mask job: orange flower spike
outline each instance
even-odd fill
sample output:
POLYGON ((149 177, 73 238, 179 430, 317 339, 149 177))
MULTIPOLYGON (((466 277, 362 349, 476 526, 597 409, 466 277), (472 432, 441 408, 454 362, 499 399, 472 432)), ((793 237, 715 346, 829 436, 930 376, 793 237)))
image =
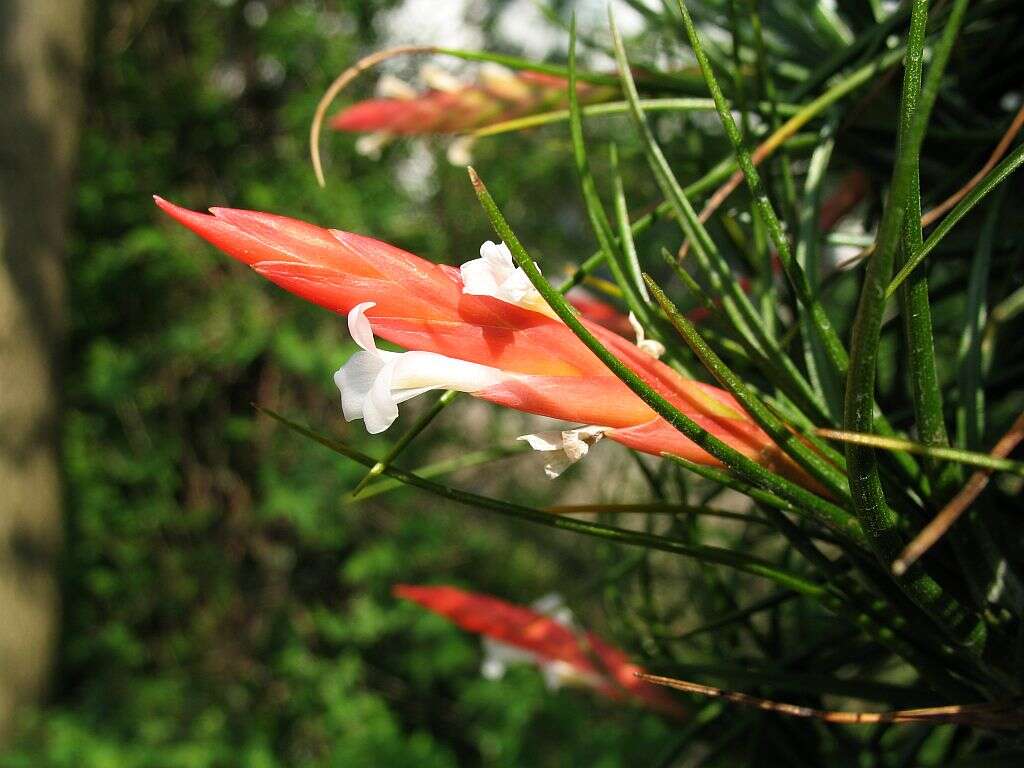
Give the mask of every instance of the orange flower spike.
MULTIPOLYGON (((493 64, 481 66, 478 82, 463 83, 435 68, 425 68, 424 78, 429 89, 419 94, 410 86, 390 76, 383 77, 378 84, 379 97, 358 102, 341 111, 330 120, 330 127, 339 131, 399 136, 462 133, 493 124, 543 111, 563 108, 568 104, 567 81, 563 78, 527 72, 517 73, 493 64)), ((576 89, 582 105, 610 100, 617 93, 617 89, 580 82, 576 89)))
MULTIPOLYGON (((591 426, 557 433, 524 436, 533 448, 565 454, 547 468, 550 475, 584 455, 603 435, 650 454, 673 453, 702 463, 717 464, 716 460, 667 424, 613 374, 551 311, 503 246, 488 242, 481 247, 481 256, 458 269, 429 262, 385 243, 364 236, 323 228, 284 217, 251 211, 214 208, 210 215, 189 211, 157 198, 157 205, 176 220, 284 289, 332 311, 347 314, 353 339, 362 347, 336 374, 346 420, 362 418, 371 433, 385 431, 397 417, 399 403, 432 389, 457 389, 507 407, 591 426), (375 335, 413 351, 400 353, 377 349, 375 335)), ((776 447, 724 389, 685 379, 650 355, 651 347, 641 347, 594 323, 584 320, 588 329, 650 385, 715 436, 766 466, 785 461, 776 447)))
POLYGON ((682 719, 687 713, 675 699, 657 687, 639 679, 636 675, 643 672, 642 668, 632 663, 626 653, 608 644, 594 633, 578 631, 573 625, 571 613, 563 608, 553 616, 487 595, 467 591, 451 586, 419 586, 398 584, 392 589, 394 596, 415 602, 427 609, 446 618, 463 630, 483 636, 489 643, 485 646, 488 654, 483 670, 487 675, 490 664, 497 664, 499 675, 507 661, 529 661, 538 665, 552 689, 567 684, 584 685, 612 700, 619 701, 631 698, 659 712, 682 719))

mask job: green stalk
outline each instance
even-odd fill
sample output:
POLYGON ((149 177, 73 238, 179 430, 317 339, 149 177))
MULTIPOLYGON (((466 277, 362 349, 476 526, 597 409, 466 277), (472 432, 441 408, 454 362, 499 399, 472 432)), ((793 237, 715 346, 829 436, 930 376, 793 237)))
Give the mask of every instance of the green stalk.
MULTIPOLYGON (((799 212, 797 239, 795 258, 804 270, 815 294, 819 292, 819 265, 820 255, 818 245, 821 234, 818 223, 824 182, 835 145, 834 133, 837 120, 827 121, 821 132, 821 142, 813 154, 808 166, 802 203, 799 212)), ((828 365, 828 360, 819 335, 813 331, 810 318, 803 304, 798 304, 799 322, 804 352, 804 358, 810 381, 823 395, 830 412, 838 421, 838 415, 841 411, 841 388, 833 368, 828 365)))
MULTIPOLYGON (((525 453, 530 449, 522 442, 516 444, 470 452, 419 467, 411 471, 424 478, 433 478, 453 473, 464 469, 473 468, 492 463, 525 453)), ((392 478, 381 478, 357 493, 355 489, 343 498, 343 504, 347 506, 356 505, 376 496, 388 493, 402 487, 402 483, 392 478)), ((392 462, 382 459, 375 466, 381 466, 378 475, 392 462)))
MULTIPOLYGON (((890 192, 879 230, 878 245, 866 268, 853 331, 843 429, 854 432, 871 432, 874 419, 874 384, 880 334, 888 285, 907 209, 909 191, 931 105, 923 103, 918 107, 928 1, 914 0, 907 49, 897 155, 890 192)), ((849 444, 846 450, 855 513, 861 521, 876 557, 888 571, 902 549, 898 517, 886 501, 880 480, 877 457, 873 448, 849 444)), ((980 656, 986 642, 986 626, 950 595, 919 564, 897 580, 906 594, 938 623, 943 630, 973 656, 980 656)), ((928 78, 940 77, 944 62, 935 61, 928 78)))
POLYGON ((697 215, 653 136, 638 102, 638 94, 630 72, 621 38, 612 21, 612 34, 624 92, 632 108, 631 114, 656 180, 672 208, 683 233, 692 243, 695 260, 721 301, 724 313, 746 345, 757 353, 754 360, 770 362, 766 374, 782 373, 774 383, 820 422, 828 422, 828 417, 823 405, 802 374, 765 331, 762 318, 734 278, 730 268, 697 215))
MULTIPOLYGON (((901 286, 898 294, 905 342, 909 359, 911 392, 913 401, 916 430, 922 444, 939 448, 949 446, 943 410, 942 396, 936 365, 927 276, 921 271, 914 274, 909 281, 901 286)), ((920 221, 921 206, 918 173, 913 173, 908 208, 905 220, 904 244, 899 253, 908 254, 919 250, 923 242, 920 221)), ((957 484, 959 471, 952 465, 942 466, 927 456, 925 466, 936 483, 935 489, 941 498, 946 495, 944 491, 957 484)))
MULTIPOLYGON (((619 287, 627 306, 650 337, 663 343, 665 339, 660 324, 650 311, 650 301, 640 275, 640 270, 618 172, 617 154, 614 145, 610 148, 612 169, 616 182, 616 212, 619 225, 619 237, 617 241, 598 194, 590 166, 583 135, 581 112, 576 88, 575 21, 575 16, 571 22, 568 66, 569 78, 568 87, 570 114, 570 131, 575 161, 585 205, 591 225, 615 282, 619 287)), ((673 358, 670 362, 682 372, 686 373, 685 367, 673 358)))
POLYGON ((992 257, 994 236, 998 223, 1004 193, 995 197, 981 229, 978 244, 972 264, 967 289, 967 302, 958 358, 958 401, 956 414, 958 443, 970 449, 980 448, 985 429, 985 395, 982 383, 983 372, 982 349, 983 332, 987 321, 987 296, 992 257))
MULTIPOLYGON (((819 338, 829 360, 840 378, 846 377, 849 364, 849 357, 821 302, 800 265, 793 257, 782 226, 766 193, 755 165, 745 146, 704 53, 701 41, 683 0, 677 0, 686 32, 705 79, 707 87, 716 103, 721 122, 732 145, 740 168, 754 198, 756 209, 767 226, 784 271, 800 302, 807 312, 811 326, 819 338)), ((892 457, 906 477, 913 479, 919 475, 916 465, 908 455, 896 454, 892 457)), ((822 413, 809 414, 823 421, 830 419, 818 393, 813 393, 815 402, 822 413)), ((880 415, 874 427, 880 432, 892 433, 891 425, 880 415)), ((782 355, 787 371, 792 364, 787 356, 782 355)), ((615 47, 618 54, 620 45, 615 47)))
POLYGON ((936 227, 918 251, 913 254, 887 287, 886 298, 891 297, 899 286, 920 264, 959 221, 990 192, 1021 166, 1024 162, 1024 143, 1001 161, 973 190, 951 210, 936 227))
POLYGON ((442 393, 435 401, 428 410, 421 414, 413 425, 394 444, 383 458, 371 467, 351 492, 353 498, 357 498, 366 486, 383 472, 405 449, 455 398, 459 393, 455 390, 449 390, 442 393))
MULTIPOLYGON (((773 78, 768 66, 768 54, 758 0, 747 0, 750 11, 750 22, 753 32, 756 68, 761 91, 760 95, 772 106, 769 112, 769 122, 774 133, 779 129, 782 112, 778 107, 778 96, 773 78)), ((796 187, 788 151, 783 146, 780 150, 780 163, 782 174, 782 185, 786 203, 789 207, 787 213, 795 219, 797 203, 796 187)), ((767 275, 772 275, 771 262, 768 258, 765 266, 767 275)))
POLYGON ((821 430, 820 434, 827 438, 850 443, 854 443, 892 451, 904 451, 936 460, 946 461, 1024 476, 1024 462, 992 456, 986 453, 976 452, 945 446, 929 445, 900 438, 867 434, 838 432, 830 430, 821 430))
MULTIPOLYGON (((724 181, 736 170, 735 160, 730 156, 717 164, 702 177, 681 190, 685 196, 695 196, 703 193, 724 181)), ((653 211, 640 217, 630 224, 631 233, 635 236, 646 231, 658 221, 677 217, 677 212, 671 202, 667 200, 658 204, 653 211)), ((561 287, 563 293, 582 282, 585 276, 589 274, 603 262, 604 255, 601 250, 586 259, 566 284, 561 287)), ((805 148, 817 143, 817 136, 812 134, 796 134, 784 142, 785 146, 805 148)))
POLYGON ((708 61, 702 44, 684 1, 678 0, 684 26, 707 86, 715 102, 722 124, 735 152, 739 166, 745 176, 753 198, 756 210, 765 224, 784 270, 799 300, 808 311, 811 324, 821 341, 836 370, 843 374, 848 363, 847 353, 822 304, 812 289, 804 271, 793 257, 788 240, 765 190, 763 183, 746 147, 708 61))
MULTIPOLYGON (((917 274, 914 280, 904 286, 899 298, 911 373, 911 389, 918 435, 924 445, 941 448, 949 445, 943 411, 942 396, 937 374, 927 277, 923 272, 917 274)), ((921 207, 918 157, 914 155, 908 183, 908 207, 904 217, 902 246, 896 255, 897 261, 901 256, 908 257, 922 248, 921 207)), ((966 10, 967 0, 956 0, 946 23, 942 37, 935 51, 933 65, 941 70, 948 59, 966 10)), ((937 466, 934 461, 927 461, 926 466, 934 480, 939 499, 945 499, 962 480, 962 474, 956 465, 937 466)), ((903 120, 913 120, 917 108, 929 113, 937 95, 940 79, 929 75, 920 98, 921 106, 904 110, 903 120)), ((906 136, 911 134, 913 123, 900 126, 906 136)))
MULTIPOLYGON (((564 66, 533 61, 510 55, 481 51, 471 51, 440 47, 433 49, 433 53, 450 56, 466 61, 489 62, 500 64, 514 70, 524 70, 568 78, 568 68, 564 66)), ((667 75, 647 69, 641 69, 638 74, 640 78, 645 84, 666 90, 691 94, 699 87, 698 79, 685 73, 667 75)), ((580 79, 595 85, 618 86, 618 78, 612 75, 597 73, 580 73, 580 79)))
POLYGON ((635 291, 643 300, 646 306, 650 304, 650 298, 644 282, 642 270, 632 233, 623 183, 619 171, 618 150, 612 143, 609 147, 609 157, 612 174, 614 211, 625 268, 631 285, 635 291))
POLYGON ((866 30, 848 45, 836 52, 817 68, 803 81, 794 88, 791 99, 798 102, 816 89, 860 53, 881 43, 906 19, 909 10, 904 3, 900 8, 874 26, 866 30))
MULTIPOLYGON (((544 126, 569 120, 571 112, 567 109, 559 109, 525 116, 487 125, 472 131, 471 135, 480 138, 544 126)), ((715 111, 714 100, 698 97, 685 98, 657 98, 641 99, 642 108, 650 112, 672 112, 715 111)), ((623 100, 582 106, 581 111, 584 118, 621 115, 629 113, 629 104, 623 100)), ((790 104, 781 103, 776 106, 779 114, 791 115, 800 110, 798 106, 790 104)), ((776 105, 766 102, 756 103, 757 111, 766 113, 776 105)))

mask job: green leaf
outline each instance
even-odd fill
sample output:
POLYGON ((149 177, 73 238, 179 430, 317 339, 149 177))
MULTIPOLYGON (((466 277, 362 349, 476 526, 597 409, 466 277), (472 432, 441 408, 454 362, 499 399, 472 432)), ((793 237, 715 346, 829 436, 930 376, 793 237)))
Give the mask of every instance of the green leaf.
POLYGON ((733 148, 754 200, 755 208, 766 225, 782 266, 799 300, 807 310, 811 325, 819 337, 830 359, 838 372, 843 376, 848 362, 848 356, 820 300, 812 289, 804 271, 793 257, 788 241, 758 173, 747 150, 705 54, 702 44, 683 0, 678 0, 684 26, 708 88, 715 102, 720 119, 733 148))
POLYGON ((1024 163, 1024 143, 1001 161, 976 187, 947 214, 925 241, 920 250, 916 251, 886 288, 886 297, 892 296, 900 285, 920 264, 960 220, 990 192, 1000 184, 1024 163))
POLYGON ((937 459, 950 461, 1024 476, 1024 462, 994 457, 988 454, 947 447, 928 445, 905 439, 871 434, 851 433, 833 430, 819 430, 819 435, 827 438, 844 442, 870 446, 891 451, 904 451, 937 459))
MULTIPOLYGON (((844 431, 869 433, 874 422, 874 387, 880 332, 886 300, 885 288, 889 281, 906 213, 909 190, 929 113, 929 104, 918 105, 928 0, 914 0, 907 49, 897 153, 891 188, 879 230, 878 245, 866 268, 854 326, 844 417, 844 431)), ((872 448, 848 444, 846 451, 855 512, 863 525, 876 556, 888 570, 903 548, 899 531, 899 517, 888 504, 880 481, 877 459, 872 448)), ((987 630, 984 622, 968 611, 918 564, 897 581, 913 601, 930 615, 943 630, 969 654, 979 657, 986 642, 987 630)), ((945 61, 936 60, 928 73, 929 78, 940 78, 945 61)))

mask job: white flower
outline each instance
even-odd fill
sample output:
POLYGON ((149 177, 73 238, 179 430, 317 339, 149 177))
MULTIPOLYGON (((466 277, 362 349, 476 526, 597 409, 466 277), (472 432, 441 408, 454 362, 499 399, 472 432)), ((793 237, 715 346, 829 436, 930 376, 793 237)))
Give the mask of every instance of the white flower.
POLYGON ((663 344, 656 340, 650 339, 646 339, 644 329, 638 319, 631 310, 627 318, 636 335, 636 346, 642 351, 654 358, 658 359, 664 354, 666 350, 663 344))
POLYGON ((521 436, 517 439, 528 443, 533 450, 548 452, 562 452, 544 466, 545 474, 552 479, 559 477, 564 471, 587 455, 591 446, 599 442, 608 428, 592 425, 568 430, 536 433, 521 436))
POLYGON ((480 258, 472 260, 461 265, 460 270, 463 282, 463 294, 490 296, 512 304, 556 318, 557 316, 533 285, 522 269, 515 266, 510 251, 504 243, 497 244, 488 240, 480 247, 480 258))
POLYGON ((512 70, 493 62, 485 62, 480 69, 480 80, 486 89, 503 99, 511 101, 522 101, 531 97, 531 89, 512 70))
POLYGON ((376 95, 381 98, 400 100, 411 100, 417 98, 418 94, 413 86, 401 79, 391 74, 385 74, 377 81, 376 90, 376 95))
POLYGON ((358 154, 374 160, 380 159, 383 149, 394 140, 394 135, 384 131, 361 134, 356 140, 355 145, 355 149, 358 154))
MULTIPOLYGON (((502 678, 509 666, 517 664, 533 664, 538 667, 549 690, 556 690, 566 684, 577 684, 597 686, 602 683, 600 676, 581 670, 562 660, 546 659, 534 653, 500 641, 484 636, 483 641, 484 658, 481 664, 481 675, 487 680, 497 680, 502 678)), ((540 598, 530 606, 539 613, 546 615, 573 632, 577 632, 572 611, 565 605, 560 595, 553 593, 540 598)))
POLYGON ((431 63, 426 63, 419 69, 419 77, 423 84, 432 90, 444 92, 454 92, 465 88, 464 84, 452 74, 438 65, 431 63))
POLYGON ((341 393, 343 414, 346 421, 363 419, 368 433, 375 434, 385 431, 398 417, 398 404, 431 390, 450 389, 473 393, 500 383, 513 376, 496 368, 463 361, 430 352, 416 351, 398 353, 378 349, 365 312, 376 305, 372 302, 365 302, 354 307, 348 317, 349 333, 362 350, 354 354, 334 375, 334 380, 341 393))
POLYGON ((462 167, 469 166, 472 162, 472 149, 477 139, 471 135, 464 135, 453 138, 447 148, 446 156, 449 163, 455 166, 462 167))

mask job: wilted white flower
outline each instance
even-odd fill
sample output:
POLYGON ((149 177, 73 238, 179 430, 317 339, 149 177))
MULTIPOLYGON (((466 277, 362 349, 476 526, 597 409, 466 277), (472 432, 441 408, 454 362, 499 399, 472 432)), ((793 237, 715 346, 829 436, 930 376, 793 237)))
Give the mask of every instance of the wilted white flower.
POLYGON ((632 311, 630 311, 628 317, 629 322, 636 336, 636 346, 642 351, 654 358, 658 359, 664 354, 666 350, 663 344, 657 340, 645 338, 645 332, 643 327, 632 311))
POLYGON ((559 477, 564 471, 587 455, 591 447, 601 440, 608 427, 590 425, 569 430, 544 432, 520 436, 517 440, 526 441, 533 450, 545 452, 559 452, 544 468, 546 476, 553 479, 559 477))

